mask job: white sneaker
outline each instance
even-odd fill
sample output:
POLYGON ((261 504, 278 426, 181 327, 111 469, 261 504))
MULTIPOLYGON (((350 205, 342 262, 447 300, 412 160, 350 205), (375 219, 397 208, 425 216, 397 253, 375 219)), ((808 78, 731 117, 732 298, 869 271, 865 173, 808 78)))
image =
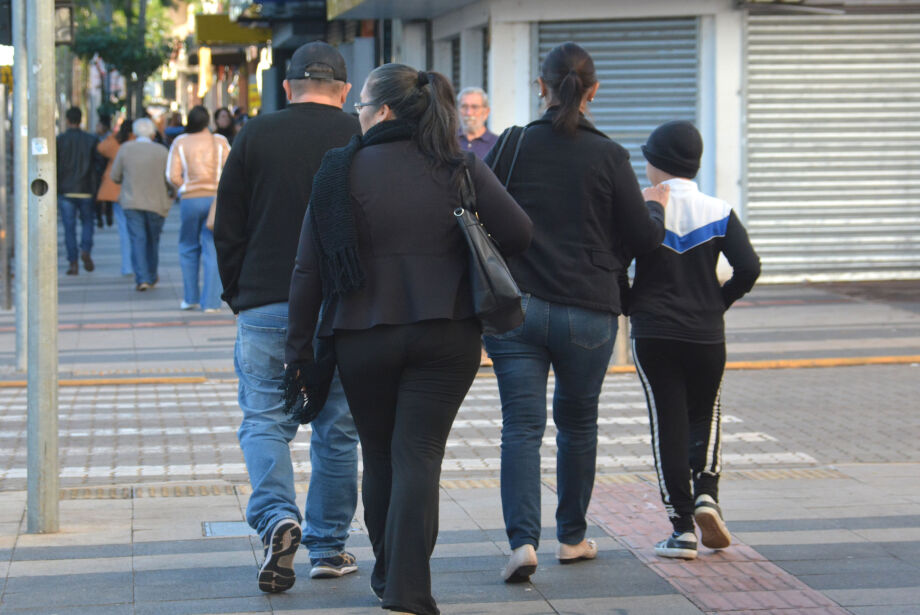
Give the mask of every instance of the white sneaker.
POLYGON ((191 310, 196 309, 200 306, 199 305, 198 303, 187 303, 186 301, 182 300, 180 304, 180 309, 183 310, 191 310))
POLYGON ((205 313, 217 313, 221 312, 221 308, 207 308, 202 311, 205 313))
POLYGON ((506 583, 519 583, 529 581, 530 576, 535 572, 538 564, 536 552, 533 545, 526 544, 513 550, 507 565, 504 569, 502 574, 503 578, 506 583))
POLYGON ((668 558, 691 559, 695 559, 697 555, 697 540, 696 535, 692 532, 679 533, 675 531, 665 540, 658 542, 655 546, 655 553, 659 556, 668 558))

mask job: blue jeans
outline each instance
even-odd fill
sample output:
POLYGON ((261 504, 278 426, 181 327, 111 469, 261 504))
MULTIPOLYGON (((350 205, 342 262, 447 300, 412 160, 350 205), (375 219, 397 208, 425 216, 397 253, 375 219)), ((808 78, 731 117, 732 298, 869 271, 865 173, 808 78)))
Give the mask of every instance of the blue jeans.
POLYGON ((201 304, 201 309, 218 309, 221 305, 222 287, 217 266, 216 250, 212 233, 205 224, 213 197, 181 198, 180 205, 179 258, 183 281, 183 300, 189 304, 201 304), (203 283, 199 289, 199 266, 203 269, 203 283))
POLYGON ((310 449, 312 471, 303 518, 296 503, 293 468, 289 446, 301 425, 284 412, 280 390, 287 325, 288 303, 276 303, 239 312, 235 352, 235 367, 239 380, 238 400, 244 415, 238 434, 253 490, 247 508, 247 522, 265 540, 278 520, 292 517, 304 523, 302 542, 310 551, 311 558, 331 557, 344 549, 357 503, 357 433, 337 374, 334 380, 326 405, 313 422, 310 449))
POLYGON ((131 261, 135 274, 136 283, 154 284, 158 278, 158 255, 160 234, 165 221, 164 217, 149 211, 130 209, 124 209, 124 214, 131 245, 131 261))
POLYGON ((540 449, 547 421, 546 394, 548 372, 551 365, 556 376, 552 412, 557 431, 557 507, 556 511, 557 539, 564 544, 579 544, 584 538, 586 527, 585 517, 593 488, 596 462, 598 401, 616 338, 617 318, 616 314, 549 302, 530 295, 524 295, 525 321, 520 327, 502 335, 485 337, 485 347, 493 361, 501 399, 503 420, 501 454, 501 497, 506 530, 512 549, 528 544, 538 547, 541 527, 540 482, 540 449))
POLYGON ((95 219, 95 214, 92 198, 75 198, 63 196, 58 196, 58 206, 64 230, 65 244, 68 262, 77 262, 80 250, 89 254, 92 250, 95 219), (76 222, 78 214, 80 219, 82 231, 80 243, 78 248, 76 233, 76 222))
POLYGON ((121 275, 128 275, 134 273, 132 261, 132 256, 131 242, 123 209, 117 201, 112 203, 113 214, 117 224, 121 259, 121 275))

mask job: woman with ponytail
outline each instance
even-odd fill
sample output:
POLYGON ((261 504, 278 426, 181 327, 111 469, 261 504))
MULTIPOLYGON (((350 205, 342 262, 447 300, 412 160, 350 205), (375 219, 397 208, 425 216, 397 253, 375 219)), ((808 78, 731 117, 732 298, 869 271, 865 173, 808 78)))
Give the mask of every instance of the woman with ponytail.
POLYGON ((664 238, 664 209, 668 196, 666 188, 641 191, 625 149, 596 129, 584 115, 599 87, 591 55, 571 41, 552 49, 543 62, 538 83, 547 107, 544 116, 528 125, 515 143, 519 130, 505 132, 485 159, 534 223, 534 240, 526 252, 508 259, 508 265, 524 295, 525 317, 523 325, 503 335, 485 337, 485 347, 493 362, 502 402, 501 495, 506 531, 513 552, 502 574, 506 582, 526 582, 536 569, 541 525, 540 449, 547 421, 546 396, 549 368, 554 371, 553 419, 556 426, 557 462, 556 555, 561 564, 596 558, 597 545, 586 537, 585 517, 593 487, 596 460, 598 401, 617 333, 617 315, 625 311, 619 283, 625 280, 630 255, 651 252, 664 238))
POLYGON ((458 128, 452 88, 443 75, 389 63, 371 72, 355 105, 363 133, 344 148, 328 151, 315 178, 291 282, 289 323, 286 349, 287 377, 296 398, 300 390, 311 396, 315 380, 314 331, 319 339, 317 348, 332 342, 340 377, 362 443, 365 522, 376 559, 370 585, 384 607, 397 612, 431 615, 439 613, 431 591, 429 560, 437 539, 440 468, 450 427, 479 367, 480 325, 474 314, 468 272, 469 250, 452 212, 460 203, 460 179, 467 167, 475 188, 477 213, 508 256, 525 250, 531 239, 531 222, 482 161, 462 156, 456 139, 458 128))

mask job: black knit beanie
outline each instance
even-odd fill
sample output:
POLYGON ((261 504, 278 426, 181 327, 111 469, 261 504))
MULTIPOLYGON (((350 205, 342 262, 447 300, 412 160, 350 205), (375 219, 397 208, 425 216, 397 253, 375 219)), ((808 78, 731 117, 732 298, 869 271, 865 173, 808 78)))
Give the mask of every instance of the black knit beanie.
POLYGON ((650 135, 646 144, 642 147, 642 151, 647 161, 657 168, 673 176, 685 178, 693 178, 698 174, 703 148, 702 137, 693 124, 687 121, 670 121, 656 128, 650 135))

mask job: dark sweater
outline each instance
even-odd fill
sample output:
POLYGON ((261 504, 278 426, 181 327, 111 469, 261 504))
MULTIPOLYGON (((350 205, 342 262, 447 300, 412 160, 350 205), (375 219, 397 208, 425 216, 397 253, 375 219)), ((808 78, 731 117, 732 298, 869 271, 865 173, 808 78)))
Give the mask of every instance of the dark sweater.
POLYGON ((295 103, 280 111, 256 117, 248 121, 235 139, 221 176, 218 191, 218 205, 214 232, 219 268, 224 290, 222 297, 235 312, 269 304, 287 301, 301 227, 312 187, 313 178, 327 150, 345 145, 352 136, 361 132, 357 119, 336 107, 313 103, 295 103))
POLYGON ((637 259, 635 280, 628 300, 632 338, 658 338, 703 343, 724 342, 724 311, 751 289, 760 273, 760 262, 740 221, 727 203, 700 193, 694 182, 682 179, 672 179, 665 182, 671 186, 666 237, 661 247, 637 259), (720 252, 725 255, 733 271, 732 277, 721 286, 715 273, 720 252))
MULTIPOLYGON (((336 330, 362 330, 385 324, 393 325, 440 319, 462 320, 474 317, 468 271, 469 250, 452 211, 460 204, 458 188, 451 184, 448 170, 434 169, 412 141, 397 141, 361 148, 352 160, 350 186, 361 264, 367 280, 362 288, 337 299, 333 305, 334 315, 316 335, 329 336, 336 330)), ((286 363, 312 359, 312 342, 322 298, 322 285, 311 217, 305 218, 291 284, 286 363)), ((532 227, 529 219, 481 160, 473 159, 471 173, 477 195, 477 210, 484 225, 497 241, 504 255, 519 253, 529 245, 532 227)))
POLYGON ((56 137, 57 180, 57 191, 59 195, 78 194, 95 195, 101 175, 100 168, 104 168, 104 161, 96 149, 99 140, 93 135, 78 128, 70 128, 56 137))
MULTIPOLYGON (((664 213, 660 203, 645 202, 625 149, 597 130, 583 116, 574 137, 553 131, 551 122, 556 110, 550 109, 544 116, 527 127, 508 190, 534 222, 533 242, 525 253, 508 258, 508 265, 522 291, 530 293, 548 301, 614 313, 621 312, 619 279, 624 277, 629 253, 641 254, 655 249, 662 242, 664 213)), ((505 179, 511 158, 506 153, 495 170, 498 177, 505 179)), ((501 145, 500 139, 484 161, 490 165, 501 145)))

